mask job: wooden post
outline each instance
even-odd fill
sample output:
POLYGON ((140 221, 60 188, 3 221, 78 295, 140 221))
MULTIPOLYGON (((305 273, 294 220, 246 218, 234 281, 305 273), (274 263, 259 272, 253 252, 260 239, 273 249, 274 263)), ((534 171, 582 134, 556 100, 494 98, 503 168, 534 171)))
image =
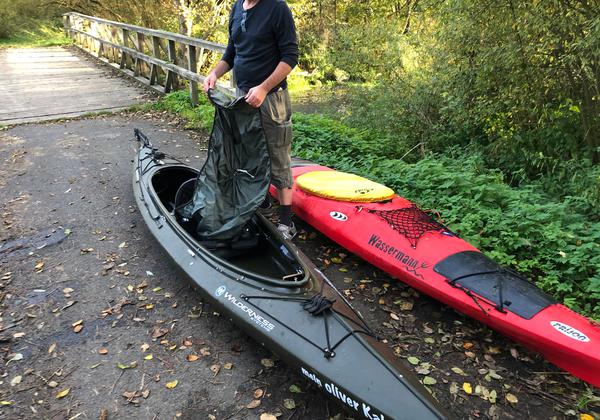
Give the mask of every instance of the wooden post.
MULTIPOLYGON (((134 76, 140 76, 140 73, 143 77, 144 73, 142 67, 143 65, 143 61, 136 57, 135 59, 134 72, 134 76)), ((144 53, 144 34, 143 34, 139 32, 137 34, 137 50, 142 53, 144 53)))
MULTIPOLYGON (((152 53, 154 57, 161 59, 160 50, 160 38, 156 36, 152 36, 152 53)), ((158 76, 158 66, 155 64, 151 64, 150 77, 150 85, 153 85, 159 83, 158 76)))
MULTIPOLYGON (((188 45, 188 70, 194 73, 197 73, 197 64, 196 47, 192 45, 188 45)), ((192 104, 197 107, 199 99, 198 96, 198 85, 196 81, 190 80, 189 83, 190 96, 192 104)))
POLYGON ((71 25, 70 20, 70 16, 68 15, 64 15, 63 18, 63 22, 64 32, 66 37, 71 38, 71 34, 70 29, 71 25))
MULTIPOLYGON (((178 89, 178 84, 177 75, 168 69, 167 74, 167 79, 165 85, 165 93, 178 89)), ((169 59, 173 64, 177 65, 177 55, 175 45, 175 41, 171 40, 168 40, 168 51, 169 59)))
MULTIPOLYGON (((122 28, 123 45, 126 47, 129 47, 129 30, 122 28)), ((121 51, 121 54, 120 69, 123 69, 127 68, 127 54, 123 51, 121 51)))

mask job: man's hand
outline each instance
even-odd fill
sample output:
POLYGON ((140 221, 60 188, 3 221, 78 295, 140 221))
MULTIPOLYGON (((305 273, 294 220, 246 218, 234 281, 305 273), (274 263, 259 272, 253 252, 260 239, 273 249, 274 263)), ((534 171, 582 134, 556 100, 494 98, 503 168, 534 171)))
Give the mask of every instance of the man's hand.
POLYGON ((246 102, 255 108, 259 108, 262 104, 267 96, 268 92, 265 88, 260 85, 255 87, 254 87, 249 90, 245 97, 246 102))
POLYGON ((214 71, 211 71, 208 76, 204 79, 203 86, 204 92, 207 93, 209 89, 213 89, 215 86, 218 78, 214 71))

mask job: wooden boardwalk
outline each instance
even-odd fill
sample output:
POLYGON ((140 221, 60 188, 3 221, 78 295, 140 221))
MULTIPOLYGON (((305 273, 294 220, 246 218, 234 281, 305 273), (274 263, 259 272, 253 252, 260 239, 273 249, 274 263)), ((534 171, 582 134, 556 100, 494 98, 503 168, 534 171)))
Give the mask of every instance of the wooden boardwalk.
POLYGON ((111 71, 101 68, 81 59, 63 47, 43 48, 0 49, 0 124, 6 125, 73 117, 92 112, 123 109, 144 101, 147 94, 144 90, 133 86, 122 78, 114 75, 111 71))

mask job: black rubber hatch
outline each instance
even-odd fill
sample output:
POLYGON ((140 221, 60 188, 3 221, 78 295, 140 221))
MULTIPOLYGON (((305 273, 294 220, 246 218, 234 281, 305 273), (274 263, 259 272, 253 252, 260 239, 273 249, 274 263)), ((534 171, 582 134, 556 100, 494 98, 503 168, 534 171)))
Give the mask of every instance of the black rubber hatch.
POLYGON ((446 277, 452 284, 474 293, 496 304, 497 309, 510 311, 523 318, 530 319, 542 310, 555 302, 551 297, 519 274, 503 267, 482 253, 474 251, 464 251, 450 256, 441 261, 434 267, 434 271, 446 277))

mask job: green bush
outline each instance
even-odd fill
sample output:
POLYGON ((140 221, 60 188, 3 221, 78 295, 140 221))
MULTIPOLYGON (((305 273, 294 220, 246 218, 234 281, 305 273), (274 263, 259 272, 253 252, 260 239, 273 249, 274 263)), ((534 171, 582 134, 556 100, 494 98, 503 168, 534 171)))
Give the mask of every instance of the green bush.
POLYGON ((396 24, 383 21, 374 24, 358 25, 340 25, 331 39, 327 61, 330 69, 336 69, 344 73, 336 75, 330 72, 329 78, 334 78, 339 81, 343 81, 344 76, 353 81, 372 81, 383 76, 388 80, 398 77, 402 72, 403 65, 402 60, 402 51, 403 41, 396 24))
POLYGON ((186 123, 185 128, 192 129, 201 129, 208 130, 212 127, 212 123, 214 118, 214 110, 203 92, 199 96, 199 107, 193 107, 188 91, 180 90, 169 94, 159 101, 151 105, 150 108, 156 110, 173 112, 180 115, 186 119, 186 123))
POLYGON ((339 122, 312 115, 299 115, 294 118, 294 154, 345 171, 357 173, 388 185, 400 194, 424 207, 438 211, 452 230, 499 262, 514 268, 531 278, 542 288, 570 307, 600 320, 600 225, 591 220, 568 201, 555 201, 534 185, 523 184, 517 189, 506 184, 502 172, 486 169, 482 155, 467 153, 457 149, 445 156, 430 154, 416 163, 407 163, 401 160, 388 158, 385 147, 380 149, 372 138, 365 138, 361 133, 343 126, 339 122))
MULTIPOLYGON (((0 40, 26 40, 30 44, 37 44, 49 37, 55 37, 60 34, 62 25, 60 17, 62 10, 54 5, 36 0, 14 0, 9 2, 8 1, 0 2, 0 40)), ((6 41, 2 44, 8 44, 6 41)))

